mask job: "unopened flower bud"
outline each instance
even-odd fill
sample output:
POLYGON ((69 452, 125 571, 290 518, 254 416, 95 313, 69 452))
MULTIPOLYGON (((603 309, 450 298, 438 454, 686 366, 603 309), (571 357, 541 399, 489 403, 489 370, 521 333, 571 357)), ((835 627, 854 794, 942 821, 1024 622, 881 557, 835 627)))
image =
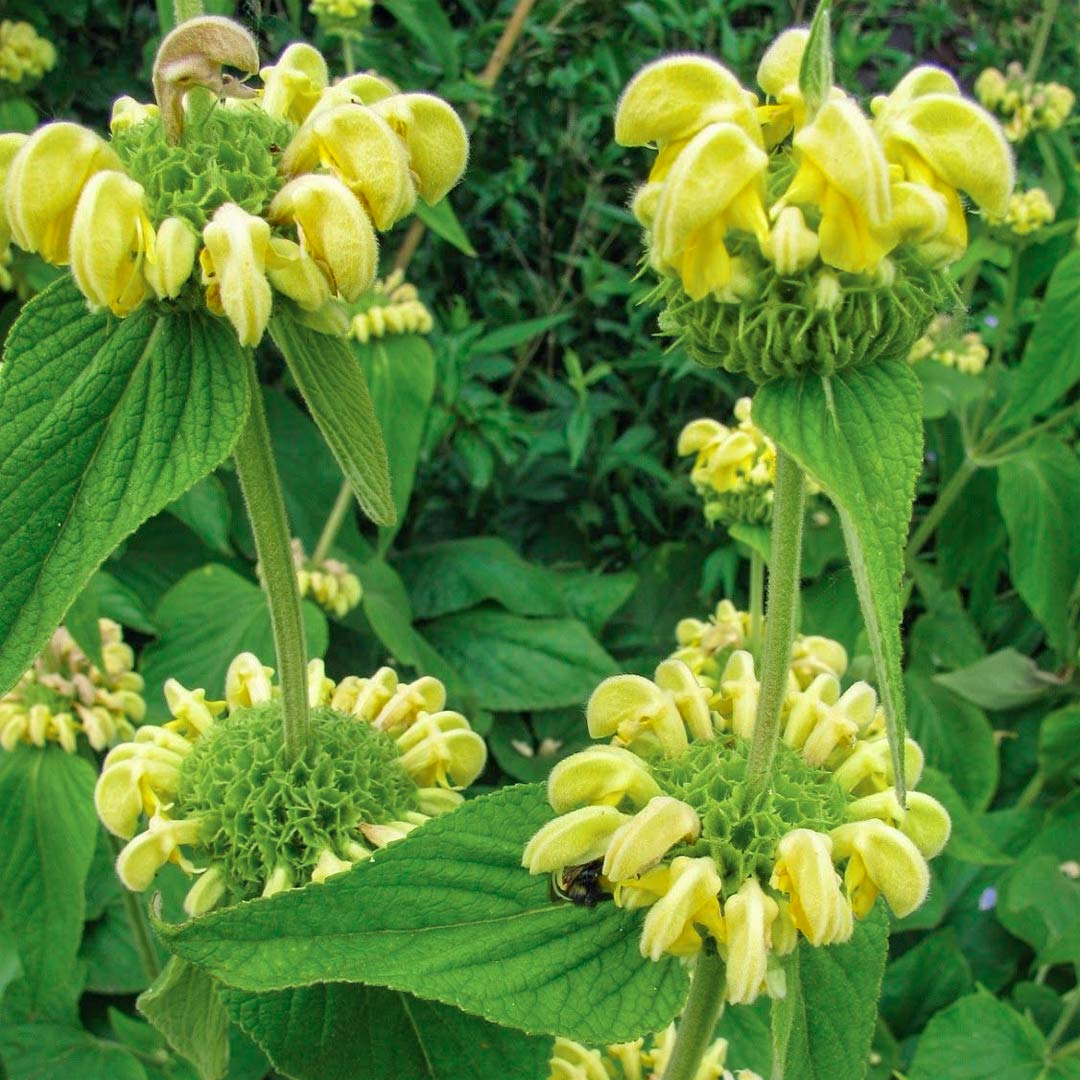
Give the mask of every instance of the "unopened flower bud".
POLYGON ((241 345, 254 346, 262 337, 271 314, 272 294, 266 274, 266 263, 270 248, 270 228, 266 221, 248 213, 232 202, 219 207, 203 231, 204 246, 200 254, 204 284, 208 286, 206 300, 210 310, 226 316, 234 327, 241 345))
POLYGON ((167 217, 158 228, 152 258, 148 257, 143 269, 147 281, 159 299, 175 299, 193 272, 199 239, 188 222, 180 217, 167 217))
POLYGON ((697 812, 688 804, 668 796, 657 796, 612 835, 603 864, 603 875, 614 881, 622 881, 636 877, 656 865, 674 845, 695 840, 700 833, 701 827, 697 812))

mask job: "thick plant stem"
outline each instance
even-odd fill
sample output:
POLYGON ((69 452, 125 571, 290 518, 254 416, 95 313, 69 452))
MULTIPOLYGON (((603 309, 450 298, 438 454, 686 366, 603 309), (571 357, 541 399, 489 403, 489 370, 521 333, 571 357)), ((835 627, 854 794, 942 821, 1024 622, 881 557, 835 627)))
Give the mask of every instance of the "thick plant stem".
POLYGON ((341 486, 311 556, 311 564, 319 564, 326 558, 354 501, 352 490, 349 482, 345 481, 341 486))
MULTIPOLYGON (((149 983, 153 983, 161 973, 161 968, 146 914, 139 896, 121 886, 121 898, 125 913, 141 965, 149 983)), ((122 846, 116 837, 110 835, 109 839, 115 856, 120 854, 122 846)))
POLYGON ((764 600, 764 559, 755 547, 751 552, 749 601, 750 609, 750 619, 748 647, 756 662, 760 664, 764 600))
POLYGON ((966 456, 961 464, 939 493, 936 501, 910 537, 905 554, 907 559, 913 559, 922 549, 936 530, 942 520, 979 467, 972 458, 966 456))
POLYGON ((712 1041, 714 1029, 723 1009, 724 999, 725 965, 713 947, 707 944, 698 955, 694 968, 689 994, 678 1026, 675 1044, 662 1080, 693 1080, 706 1050, 712 1041))
POLYGON ((781 707, 785 696, 799 595, 803 527, 805 507, 805 476, 795 460, 778 448, 768 584, 767 609, 760 679, 760 693, 747 769, 747 778, 764 787, 771 769, 779 736, 781 707))
POLYGON ((202 0, 174 0, 174 5, 175 21, 177 25, 188 20, 204 15, 204 9, 202 0))
POLYGON ((310 719, 307 695, 307 652, 300 600, 285 510, 254 361, 254 353, 247 352, 252 397, 249 416, 234 452, 237 470, 254 538, 272 625, 280 683, 285 745, 287 752, 294 758, 303 751, 310 739, 310 719))

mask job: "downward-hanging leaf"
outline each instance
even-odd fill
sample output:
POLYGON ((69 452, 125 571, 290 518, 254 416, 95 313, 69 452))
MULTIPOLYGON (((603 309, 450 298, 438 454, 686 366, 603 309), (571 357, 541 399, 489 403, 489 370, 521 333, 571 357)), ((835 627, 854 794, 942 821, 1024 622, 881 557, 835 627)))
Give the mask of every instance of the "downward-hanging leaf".
POLYGON ((234 988, 249 991, 271 991, 327 982, 360 982, 402 990, 453 1005, 497 1023, 535 1033, 562 1034, 591 1045, 625 1041, 664 1027, 684 1003, 686 974, 675 959, 654 963, 639 956, 641 912, 618 909, 610 902, 591 909, 553 900, 547 875, 531 876, 520 866, 523 844, 552 816, 542 784, 504 789, 434 821, 322 887, 290 890, 270 899, 250 902, 177 926, 158 926, 168 948, 234 988))
POLYGON ((905 717, 901 661, 901 583, 907 531, 922 452, 921 393, 919 382, 906 361, 887 361, 827 378, 809 377, 795 381, 777 381, 761 387, 754 401, 754 419, 822 488, 839 511, 861 609, 871 647, 892 745, 898 788, 903 784, 902 754, 905 717))
POLYGON ((6 691, 27 668, 102 561, 125 536, 215 468, 231 452, 247 415, 249 390, 240 349, 228 324, 195 311, 165 316, 146 306, 120 322, 104 313, 91 314, 82 295, 66 276, 27 304, 10 333, 0 371, 0 649, 0 692, 6 691))
POLYGON ((343 339, 317 332, 286 315, 272 318, 270 328, 271 336, 283 354, 312 415, 350 484, 363 511, 377 525, 392 525, 396 519, 386 449, 361 366, 356 356, 343 339))
POLYGON ((223 988, 220 995, 236 1021, 266 1052, 280 1073, 295 1080, 460 1080, 534 1080, 543 1075, 551 1050, 551 1040, 495 1025, 451 1007, 390 990, 345 983, 333 983, 257 995, 223 988))

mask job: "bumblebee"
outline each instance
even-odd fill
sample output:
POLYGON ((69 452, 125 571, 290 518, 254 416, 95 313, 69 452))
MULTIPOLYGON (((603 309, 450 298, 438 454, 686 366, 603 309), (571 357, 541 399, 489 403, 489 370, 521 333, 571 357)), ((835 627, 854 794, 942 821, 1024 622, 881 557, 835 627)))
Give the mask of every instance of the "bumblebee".
POLYGON ((588 863, 555 871, 551 879, 551 897, 553 902, 560 900, 568 901, 577 906, 592 908, 600 901, 608 898, 608 894, 603 886, 601 872, 602 858, 588 863))

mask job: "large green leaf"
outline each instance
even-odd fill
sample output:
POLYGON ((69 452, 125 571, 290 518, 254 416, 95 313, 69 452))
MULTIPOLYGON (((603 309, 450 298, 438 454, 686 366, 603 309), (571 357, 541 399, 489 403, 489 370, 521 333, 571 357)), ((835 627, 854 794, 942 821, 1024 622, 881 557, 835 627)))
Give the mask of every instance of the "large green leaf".
POLYGON ((974 988, 971 967, 959 946, 954 929, 946 928, 926 937, 888 966, 883 983, 881 1011, 891 1030, 899 1037, 915 1034, 922 1029, 934 1014, 974 988))
POLYGON ((296 890, 214 913, 180 926, 159 926, 167 947, 237 989, 267 991, 332 981, 361 982, 398 989, 457 1006, 494 1022, 536 1033, 563 1034, 591 1045, 622 1041, 663 1028, 683 1004, 687 981, 677 961, 647 962, 639 954, 641 912, 620 910, 610 903, 591 909, 552 900, 548 877, 529 875, 520 865, 523 845, 552 815, 541 784, 508 788, 470 802, 452 814, 436 820, 324 886, 296 890))
POLYGON ((81 988, 82 970, 75 962, 83 929, 85 907, 84 884, 93 854, 98 827, 93 807, 94 770, 83 758, 65 753, 57 746, 41 749, 20 746, 14 753, 0 753, 0 911, 4 928, 14 934, 25 979, 9 988, 5 1002, 5 1019, 72 1020, 81 988))
POLYGON ((207 973, 177 957, 172 957, 154 984, 139 997, 137 1003, 139 1010, 167 1040, 174 1049, 192 1061, 203 1080, 220 1080, 227 1072, 229 1055, 228 1031, 230 1024, 229 1014, 221 1000, 216 983, 207 973))
POLYGON ((1047 288, 1040 317, 1027 342, 1022 361, 1012 381, 1008 404, 1002 415, 1002 423, 1021 423, 1035 416, 1052 405, 1080 380, 1080 252, 1074 251, 1063 258, 1057 265, 1047 288))
POLYGON ((584 703, 599 681, 618 672, 618 665, 594 638, 584 624, 572 619, 546 618, 528 619, 500 611, 476 610, 446 616, 424 624, 423 633, 439 653, 459 671, 482 707, 497 711, 557 708, 584 703))
MULTIPOLYGON (((189 688, 201 687, 214 699, 223 698, 226 670, 237 653, 251 651, 268 664, 274 665, 273 635, 265 595, 258 586, 220 564, 209 564, 191 572, 165 594, 155 612, 160 636, 144 650, 140 669, 146 681, 148 710, 152 717, 166 716, 164 702, 160 689, 167 678, 175 678, 189 688)), ((325 615, 314 604, 305 601, 302 605, 309 656, 322 656, 327 649, 328 631, 325 615)))
POLYGON ((1080 1075, 1080 1060, 1073 1058, 1049 1062, 1045 1039, 1034 1023, 985 991, 979 991, 960 1000, 931 1020, 920 1040, 909 1074, 909 1080, 1039 1080, 1073 1080, 1080 1075))
POLYGON ((314 419, 348 480, 364 513, 378 525, 391 525, 396 519, 385 445, 360 363, 344 339, 317 332, 284 314, 271 319, 270 334, 281 351, 314 419))
POLYGON ((56 1080, 60 1076, 72 1080, 147 1080, 147 1074, 140 1062, 124 1047, 117 1043, 98 1039, 78 1027, 43 1024, 0 1025, 0 1054, 12 1080, 56 1080))
POLYGON ((786 962, 787 994, 773 1005, 774 1073, 790 1080, 861 1080, 866 1074, 877 1011, 877 1001, 886 959, 888 930, 886 918, 880 906, 865 920, 857 923, 852 939, 844 945, 815 948, 803 941, 786 962))
POLYGON ((0 377, 0 557, 0 692, 7 690, 27 668, 99 564, 125 536, 221 463, 235 444, 248 410, 249 388, 236 337, 226 323, 195 311, 165 317, 149 306, 120 321, 87 311, 85 299, 66 276, 27 304, 8 337, 0 377))
POLYGON ((1034 660, 1010 647, 1006 647, 953 671, 934 675, 934 681, 946 687, 966 700, 984 709, 1000 711, 1023 707, 1047 696, 1058 683, 1057 676, 1040 670, 1034 660))
POLYGON ((1074 591, 1080 575, 1080 549, 1075 530, 1080 517, 1080 463, 1075 450, 1048 436, 1038 439, 1028 449, 1000 464, 998 476, 998 501, 1009 535, 1009 559, 1011 574, 1019 594, 1045 628, 1052 646, 1063 656, 1070 656, 1076 645, 1074 591))
POLYGON ((435 357, 426 340, 417 334, 392 336, 353 346, 359 356, 369 386, 376 415, 384 437, 390 464, 391 487, 398 521, 380 533, 380 551, 388 547, 404 518, 413 488, 422 438, 435 388, 435 357))
POLYGON ((892 744, 898 787, 904 782, 901 763, 905 722, 901 659, 901 586, 905 546, 916 480, 922 460, 921 388, 907 360, 895 360, 843 372, 831 378, 810 377, 795 381, 781 380, 761 387, 754 401, 754 420, 819 484, 838 509, 875 666, 892 744))
POLYGON ((460 1080, 538 1080, 551 1053, 551 1038, 536 1037, 498 1026, 445 1005, 380 988, 343 983, 331 983, 258 995, 225 988, 220 993, 236 1022, 264 1048, 278 1071, 295 1080, 460 1080))
POLYGON ((449 540, 427 545, 412 546, 394 563, 408 588, 415 618, 428 619, 463 610, 487 600, 494 600, 513 613, 523 615, 558 616, 568 612, 552 573, 527 562, 505 541, 493 536, 449 540))

